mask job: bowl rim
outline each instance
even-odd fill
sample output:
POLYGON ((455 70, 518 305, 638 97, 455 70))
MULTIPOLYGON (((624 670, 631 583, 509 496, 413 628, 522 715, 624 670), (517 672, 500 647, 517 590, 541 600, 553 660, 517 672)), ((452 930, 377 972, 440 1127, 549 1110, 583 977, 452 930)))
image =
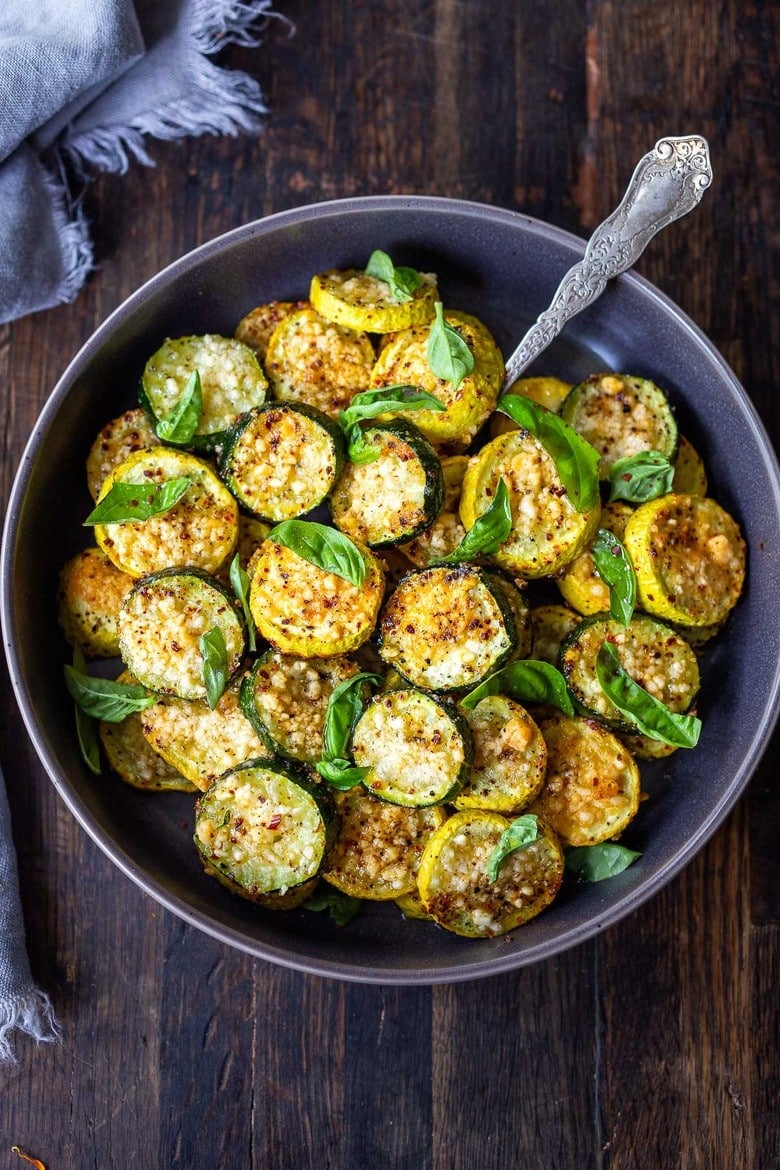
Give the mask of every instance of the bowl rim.
MULTIPOLYGON (((9 495, 0 554, 0 618, 5 654, 13 692, 33 747, 60 798, 84 830, 116 866, 145 893, 176 916, 214 938, 248 954, 303 973, 363 984, 426 985, 461 982, 505 973, 557 955, 584 942, 638 909, 684 868, 721 825, 741 795, 759 763, 780 714, 780 662, 776 663, 770 697, 741 763, 723 794, 687 841, 638 889, 625 893, 601 913, 527 949, 439 968, 387 969, 380 966, 353 968, 341 961, 294 956, 276 945, 252 940, 231 926, 218 924, 145 872, 122 847, 110 838, 58 768, 39 731, 15 644, 16 624, 12 600, 12 570, 21 510, 37 453, 73 383, 116 324, 138 307, 151 293, 216 252, 283 227, 325 215, 407 209, 438 214, 454 214, 506 224, 566 247, 576 261, 584 250, 584 238, 523 213, 475 201, 416 195, 377 195, 328 200, 277 212, 233 228, 180 256, 142 284, 110 313, 73 356, 44 403, 24 448, 9 495)), ((769 435, 746 391, 709 338, 674 302, 645 278, 631 271, 617 277, 672 316, 717 367, 750 426, 772 486, 775 513, 780 517, 780 467, 769 435)))

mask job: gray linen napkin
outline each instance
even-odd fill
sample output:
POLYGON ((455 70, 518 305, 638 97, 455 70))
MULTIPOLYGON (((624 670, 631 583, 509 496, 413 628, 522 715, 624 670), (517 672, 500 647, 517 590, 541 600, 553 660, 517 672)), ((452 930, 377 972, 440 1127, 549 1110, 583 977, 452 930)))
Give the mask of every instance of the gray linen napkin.
POLYGON ((216 67, 207 58, 230 43, 257 46, 263 20, 271 14, 269 0, 5 0, 0 10, 0 323, 73 299, 92 268, 92 246, 83 212, 68 188, 66 162, 84 182, 91 167, 124 173, 131 158, 151 166, 144 138, 174 139, 183 136, 257 131, 265 109, 258 84, 245 74, 216 67))

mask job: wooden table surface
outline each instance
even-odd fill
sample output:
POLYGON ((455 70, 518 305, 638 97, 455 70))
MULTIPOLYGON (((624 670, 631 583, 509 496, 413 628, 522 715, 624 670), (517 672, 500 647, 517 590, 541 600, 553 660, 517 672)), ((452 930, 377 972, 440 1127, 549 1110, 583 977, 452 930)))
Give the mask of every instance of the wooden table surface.
MULTIPOLYGON (((648 904, 606 933, 547 963, 479 982, 420 989, 349 985, 279 969, 223 946, 161 909, 115 869, 64 809, 33 754, 3 676, 0 750, 14 816, 32 966, 64 1021, 64 1044, 41 1047, 19 1040, 19 1065, 0 1071, 0 1167, 22 1165, 9 1148, 15 1143, 54 1170, 245 1170, 381 1170, 560 1170, 775 1167, 780 1164, 778 1049, 779 929, 777 741, 744 798, 692 864, 648 904)), ((743 381, 770 432, 778 434, 777 255, 778 6, 756 0, 716 4, 708 0, 329 0, 278 0, 298 31, 273 23, 260 50, 230 49, 224 59, 260 78, 271 112, 260 139, 205 139, 152 146, 157 167, 96 179, 84 202, 95 236, 97 270, 76 303, 0 328, 0 374, 7 406, 2 438, 3 499, 36 414, 71 356, 113 308, 161 266, 228 228, 277 210, 342 195, 413 192, 463 197, 521 210, 585 236, 619 198, 635 161, 664 133, 704 132, 710 142, 717 181, 694 216, 657 238, 638 267, 703 327, 743 381)))

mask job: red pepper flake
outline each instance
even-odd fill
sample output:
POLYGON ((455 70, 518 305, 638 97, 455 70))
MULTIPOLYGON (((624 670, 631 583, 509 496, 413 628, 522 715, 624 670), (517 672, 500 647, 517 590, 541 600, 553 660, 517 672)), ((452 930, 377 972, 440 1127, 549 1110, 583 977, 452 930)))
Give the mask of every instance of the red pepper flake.
POLYGON ((278 829, 281 823, 282 817, 280 813, 275 813, 270 819, 265 826, 270 830, 274 830, 278 829))

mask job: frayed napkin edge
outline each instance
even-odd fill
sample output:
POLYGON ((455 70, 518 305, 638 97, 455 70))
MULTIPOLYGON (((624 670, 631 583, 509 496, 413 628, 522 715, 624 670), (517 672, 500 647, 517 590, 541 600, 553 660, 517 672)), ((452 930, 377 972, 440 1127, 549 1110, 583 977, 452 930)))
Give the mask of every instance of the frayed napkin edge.
POLYGON ((16 1064, 17 1060, 12 1048, 10 1034, 15 1031, 26 1034, 39 1043, 55 1043, 61 1041, 61 1028, 48 995, 39 990, 35 990, 26 995, 0 1000, 0 1063, 16 1064))
POLYGON ((72 203, 64 180, 58 178, 43 166, 44 184, 51 199, 53 223, 60 244, 64 275, 57 291, 57 300, 61 303, 69 303, 74 300, 93 268, 93 247, 86 218, 80 206, 72 203))

